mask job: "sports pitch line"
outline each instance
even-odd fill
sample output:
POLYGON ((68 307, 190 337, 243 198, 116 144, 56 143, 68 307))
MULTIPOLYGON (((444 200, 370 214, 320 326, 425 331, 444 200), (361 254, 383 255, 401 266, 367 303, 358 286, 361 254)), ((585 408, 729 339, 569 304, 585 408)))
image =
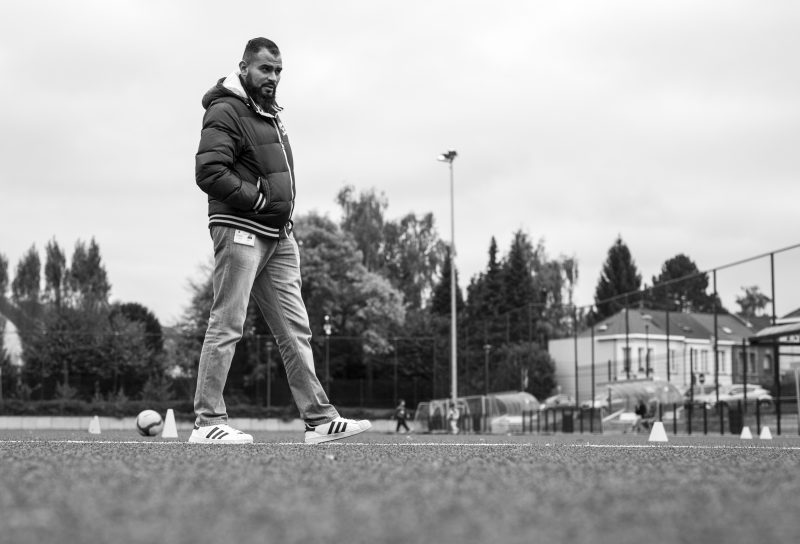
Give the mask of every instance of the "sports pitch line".
MULTIPOLYGON (((255 442, 251 444, 231 445, 209 445, 213 448, 246 448, 264 446, 294 446, 323 447, 327 446, 340 447, 392 447, 421 448, 470 447, 479 449, 484 448, 565 447, 580 449, 586 448, 599 449, 682 449, 709 450, 720 449, 733 450, 766 449, 796 451, 800 451, 800 446, 794 446, 756 442, 746 445, 671 444, 667 443, 647 444, 566 444, 498 443, 452 442, 421 442, 416 443, 406 442, 393 443, 367 442, 340 442, 333 441, 322 444, 306 444, 302 442, 255 442)), ((108 441, 94 440, 0 440, 0 444, 36 444, 47 443, 51 444, 138 445, 144 444, 159 447, 165 447, 179 445, 189 445, 184 441, 113 440, 108 441)), ((203 447, 208 445, 191 444, 191 447, 203 447)))

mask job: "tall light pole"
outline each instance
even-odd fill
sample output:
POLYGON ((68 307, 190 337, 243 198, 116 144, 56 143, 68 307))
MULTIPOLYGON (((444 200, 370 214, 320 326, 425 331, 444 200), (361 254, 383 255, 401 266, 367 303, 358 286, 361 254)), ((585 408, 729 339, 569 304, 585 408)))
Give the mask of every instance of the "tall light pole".
POLYGON ((449 166, 450 178, 450 197, 451 219, 450 270, 451 296, 451 399, 454 407, 456 406, 457 394, 457 329, 456 308, 455 249, 454 190, 453 161, 457 156, 457 152, 451 149, 445 153, 438 155, 438 161, 447 162, 449 166))
POLYGON ((325 366, 325 373, 326 391, 328 395, 331 395, 330 384, 330 337, 332 330, 330 320, 330 316, 326 314, 324 317, 324 321, 323 328, 326 339, 325 366))

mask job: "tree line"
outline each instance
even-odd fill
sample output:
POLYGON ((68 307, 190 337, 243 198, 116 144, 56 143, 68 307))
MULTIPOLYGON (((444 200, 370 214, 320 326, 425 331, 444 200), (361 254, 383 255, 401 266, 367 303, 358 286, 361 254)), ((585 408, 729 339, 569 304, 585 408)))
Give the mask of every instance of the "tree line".
MULTIPOLYGON (((300 248, 304 298, 312 327, 318 374, 337 382, 357 380, 366 383, 368 402, 383 402, 372 389, 374 383, 389 380, 422 383, 425 397, 449 396, 451 247, 438 236, 433 215, 409 213, 397 219, 386 218, 388 200, 373 189, 360 192, 347 185, 335 197, 342 213, 338 222, 314 212, 296 218, 294 232, 300 248), (324 324, 329 323, 331 336, 325 336, 324 324)), ((21 398, 167 398, 177 380, 192 382, 213 299, 211 265, 190 281, 190 297, 180 321, 166 333, 152 312, 137 302, 109 302, 110 285, 96 240, 76 242, 70 260, 54 238, 46 244, 44 266, 34 245, 21 257, 11 282, 6 258, 0 253, 0 313, 16 323, 22 341, 24 363, 15 392, 21 398)), ((488 242, 486 267, 456 291, 458 331, 459 393, 476 395, 485 391, 526 390, 543 399, 555 389, 554 366, 547 352, 547 339, 569 336, 582 327, 614 314, 627 305, 679 311, 726 311, 708 289, 708 279, 685 254, 668 259, 647 290, 626 243, 619 236, 610 248, 597 283, 593 308, 577 307, 573 299, 580 272, 575 256, 550 257, 543 240, 535 241, 519 229, 502 255, 494 236, 488 242)), ((258 398, 258 388, 268 371, 270 330, 253 303, 249 306, 244 341, 238 345, 228 387, 246 401, 258 398)), ((758 314, 770 300, 751 286, 738 301, 744 313, 758 314)), ((8 376, 9 360, 0 342, 0 363, 8 376)))

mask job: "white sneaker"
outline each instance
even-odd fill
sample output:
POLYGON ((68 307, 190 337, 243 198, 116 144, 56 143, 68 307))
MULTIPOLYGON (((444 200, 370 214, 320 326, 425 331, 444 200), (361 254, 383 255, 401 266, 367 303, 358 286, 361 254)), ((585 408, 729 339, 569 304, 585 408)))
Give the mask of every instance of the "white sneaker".
POLYGON ((196 424, 189 438, 188 443, 213 444, 227 444, 231 445, 240 444, 248 444, 253 442, 253 437, 226 424, 224 424, 198 427, 196 424))
POLYGON ((371 423, 366 420, 356 421, 339 417, 332 422, 312 427, 307 424, 305 428, 305 444, 316 444, 339 439, 355 435, 365 431, 371 428, 371 423))

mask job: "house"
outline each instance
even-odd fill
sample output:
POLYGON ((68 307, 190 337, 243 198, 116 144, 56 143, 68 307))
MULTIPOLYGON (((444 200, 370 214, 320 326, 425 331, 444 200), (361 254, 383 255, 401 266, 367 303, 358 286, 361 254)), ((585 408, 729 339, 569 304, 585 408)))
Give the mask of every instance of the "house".
POLYGON ((643 308, 623 310, 572 337, 549 341, 548 350, 555 364, 556 379, 563 393, 575 396, 580 401, 592 398, 593 385, 624 380, 659 379, 668 381, 682 390, 692 384, 692 373, 698 382, 723 386, 733 383, 770 383, 773 371, 772 350, 765 346, 751 345, 748 341, 758 330, 756 326, 732 314, 716 314, 716 329, 714 314, 672 312, 643 308), (716 362, 714 355, 715 341, 717 349, 716 362))

